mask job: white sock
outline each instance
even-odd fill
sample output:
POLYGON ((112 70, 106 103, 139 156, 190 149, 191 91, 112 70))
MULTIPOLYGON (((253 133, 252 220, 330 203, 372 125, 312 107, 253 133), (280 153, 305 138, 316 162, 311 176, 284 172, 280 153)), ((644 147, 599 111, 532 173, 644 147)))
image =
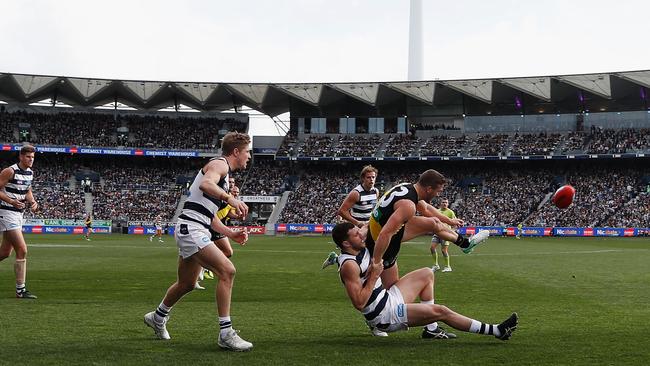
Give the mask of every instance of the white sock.
POLYGON ((468 332, 487 335, 493 335, 497 337, 501 336, 501 333, 498 328, 497 324, 486 324, 476 320, 471 319, 471 324, 468 332))
POLYGON ((161 324, 163 323, 165 318, 169 316, 169 312, 171 311, 172 307, 167 307, 162 301, 154 313, 154 321, 157 323, 161 324))
POLYGON ((231 328, 232 330, 232 324, 230 316, 228 316, 222 317, 220 316, 218 317, 220 329, 220 335, 224 336, 228 333, 231 328))
MULTIPOLYGON (((435 330, 438 326, 438 322, 434 322, 427 325, 426 328, 431 331, 435 330)), ((431 300, 426 301, 422 301, 419 303, 424 304, 433 305, 435 303, 433 299, 431 300)))

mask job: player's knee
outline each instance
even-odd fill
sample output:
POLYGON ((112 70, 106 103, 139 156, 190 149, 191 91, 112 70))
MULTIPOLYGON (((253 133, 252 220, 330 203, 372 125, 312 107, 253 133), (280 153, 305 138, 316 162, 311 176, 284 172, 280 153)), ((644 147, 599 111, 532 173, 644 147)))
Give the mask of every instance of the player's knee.
POLYGON ((228 263, 230 264, 224 266, 217 271, 219 278, 223 280, 231 280, 235 277, 236 271, 236 269, 232 263, 228 263))
POLYGON ((447 307, 443 305, 437 304, 433 304, 431 308, 432 316, 434 319, 439 320, 446 319, 452 311, 447 307))
POLYGON ((420 269, 416 272, 419 277, 421 283, 426 286, 431 285, 433 284, 434 280, 434 273, 431 269, 431 268, 426 267, 420 269))
POLYGON ((433 272, 431 269, 432 268, 424 268, 425 271, 423 271, 424 278, 426 279, 428 285, 433 285, 435 278, 434 270, 433 272))
POLYGON ((16 259, 25 259, 27 255, 27 251, 28 252, 26 247, 22 248, 20 247, 16 249, 16 259))
POLYGON ((233 250, 230 248, 224 248, 222 251, 224 255, 228 258, 232 257, 233 253, 233 250))

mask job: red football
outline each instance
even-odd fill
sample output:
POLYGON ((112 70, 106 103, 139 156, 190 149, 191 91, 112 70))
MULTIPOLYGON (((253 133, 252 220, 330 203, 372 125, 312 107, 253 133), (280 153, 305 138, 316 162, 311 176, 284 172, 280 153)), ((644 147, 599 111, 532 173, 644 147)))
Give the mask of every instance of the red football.
POLYGON ((561 209, 567 208, 573 201, 575 194, 575 188, 570 185, 565 185, 556 190, 551 200, 555 206, 561 209))

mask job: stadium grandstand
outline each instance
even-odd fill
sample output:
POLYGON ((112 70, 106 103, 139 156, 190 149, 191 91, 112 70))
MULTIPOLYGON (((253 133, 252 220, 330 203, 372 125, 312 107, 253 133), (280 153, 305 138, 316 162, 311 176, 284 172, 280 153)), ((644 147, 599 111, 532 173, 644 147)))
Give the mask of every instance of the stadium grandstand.
POLYGON ((159 213, 171 227, 184 201, 188 182, 207 159, 219 155, 220 138, 230 130, 248 132, 249 120, 242 108, 249 108, 273 117, 289 112, 288 123, 274 119, 286 136, 255 136, 253 143, 254 160, 248 169, 235 175, 243 200, 251 206, 251 215, 242 224, 270 233, 278 231, 322 232, 338 220, 336 212, 346 193, 358 183, 358 173, 365 163, 379 167, 378 188, 383 191, 396 183, 415 180, 420 172, 433 167, 451 179, 444 194, 457 214, 471 227, 514 227, 518 225, 546 228, 636 228, 634 234, 646 233, 650 222, 650 94, 650 70, 610 73, 491 79, 390 82, 286 84, 141 81, 0 73, 0 137, 4 167, 10 164, 23 143, 35 144, 39 153, 35 165, 35 194, 41 202, 41 211, 31 214, 31 220, 80 220, 90 211, 114 231, 132 232, 134 227, 149 226, 159 213), (567 182, 577 188, 576 200, 568 210, 559 210, 549 203, 554 190, 567 182))

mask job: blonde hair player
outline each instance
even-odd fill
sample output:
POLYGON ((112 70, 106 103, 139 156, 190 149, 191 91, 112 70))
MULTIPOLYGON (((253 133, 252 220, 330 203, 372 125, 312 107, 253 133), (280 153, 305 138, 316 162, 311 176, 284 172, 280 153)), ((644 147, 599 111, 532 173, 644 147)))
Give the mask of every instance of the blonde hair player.
POLYGON ((241 338, 233 328, 230 315, 231 298, 235 272, 235 266, 211 240, 210 227, 239 243, 245 243, 248 238, 246 231, 235 231, 224 225, 217 217, 217 212, 230 204, 242 217, 246 217, 249 208, 246 204, 229 194, 228 178, 231 171, 245 169, 250 157, 250 137, 244 133, 230 132, 222 140, 222 156, 210 160, 197 174, 189 189, 190 193, 184 205, 175 228, 175 238, 179 251, 177 279, 168 289, 158 307, 144 316, 144 323, 153 329, 156 336, 160 339, 171 339, 166 327, 172 307, 186 294, 193 290, 200 271, 205 268, 214 272, 219 278, 216 288, 216 298, 219 326, 218 346, 225 349, 237 351, 247 351, 252 349, 253 344, 241 338))

